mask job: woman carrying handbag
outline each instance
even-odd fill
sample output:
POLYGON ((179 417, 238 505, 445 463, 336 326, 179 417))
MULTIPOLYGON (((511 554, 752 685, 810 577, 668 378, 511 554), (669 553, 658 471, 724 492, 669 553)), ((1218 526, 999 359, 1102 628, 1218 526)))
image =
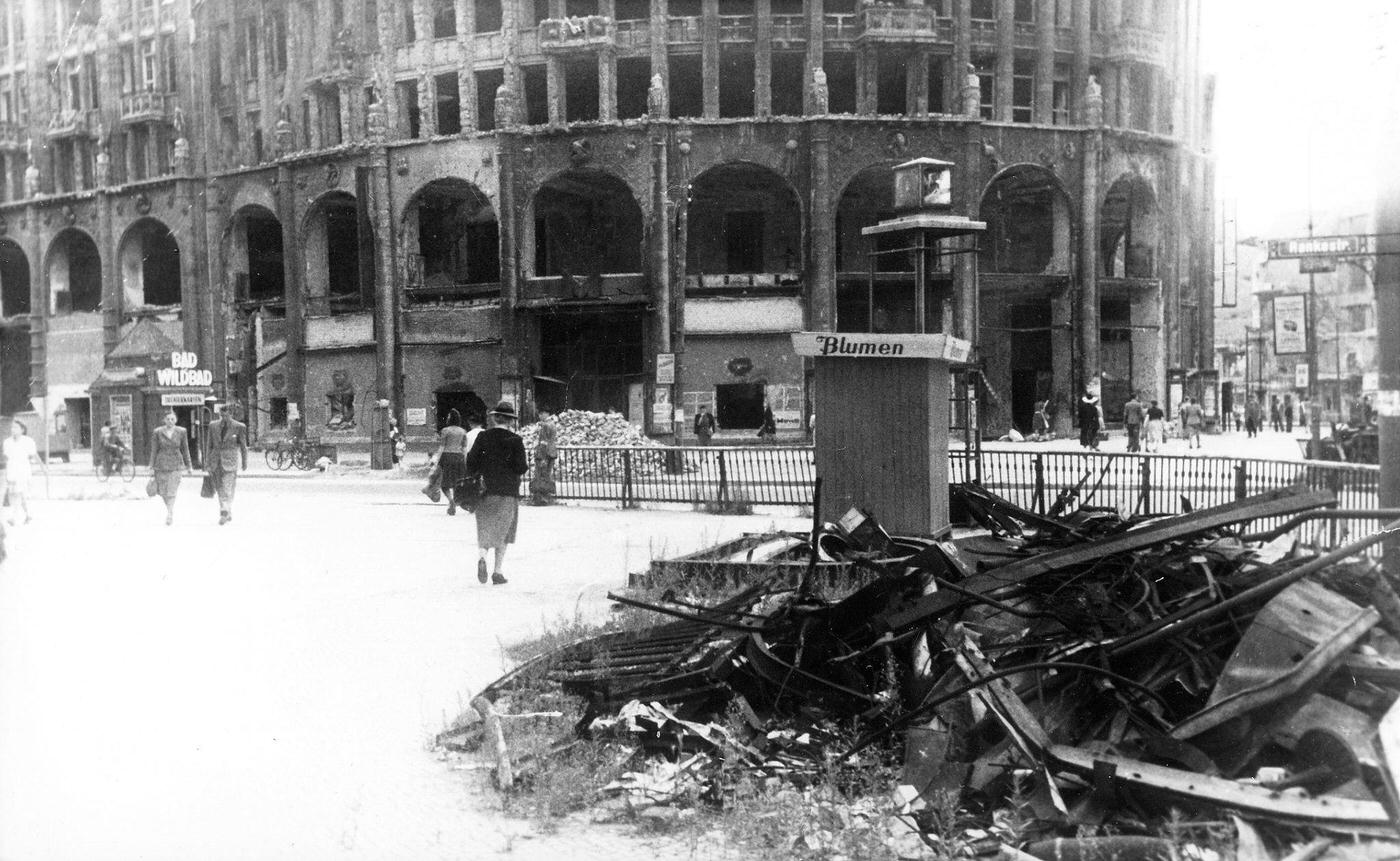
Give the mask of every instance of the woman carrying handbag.
POLYGON ((147 485, 148 496, 160 495, 167 509, 166 526, 172 525, 175 502, 183 474, 192 474, 192 466, 186 429, 178 426, 176 415, 171 411, 164 416, 164 425, 153 430, 150 444, 152 476, 147 485))

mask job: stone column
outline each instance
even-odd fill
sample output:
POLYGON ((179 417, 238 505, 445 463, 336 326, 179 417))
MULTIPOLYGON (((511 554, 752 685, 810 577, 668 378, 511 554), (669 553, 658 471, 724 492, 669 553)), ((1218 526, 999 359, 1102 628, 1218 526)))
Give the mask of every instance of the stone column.
POLYGON ((567 113, 567 98, 565 88, 565 75, 563 58, 557 55, 549 55, 546 59, 546 65, 548 121, 551 125, 558 126, 566 123, 567 113))
POLYGON ((1098 275, 1099 257, 1098 252, 1100 195, 1099 191, 1100 157, 1103 142, 1102 119, 1102 95, 1096 84, 1091 83, 1084 96, 1087 124, 1091 127, 1084 133, 1081 168, 1082 175, 1081 194, 1079 315, 1080 359, 1081 378, 1077 390, 1092 381, 1096 385, 1101 378, 1098 275))
POLYGON ((830 121, 820 120, 809 124, 811 161, 810 190, 810 256, 807 275, 809 301, 808 326, 811 331, 830 331, 834 329, 836 280, 835 263, 835 235, 831 199, 833 192, 830 171, 830 121))
POLYGON ((905 89, 906 111, 909 115, 928 116, 930 103, 929 88, 930 56, 927 51, 920 49, 910 58, 906 68, 906 85, 905 89))
POLYGON ((707 118, 718 118, 720 114, 719 105, 720 49, 718 0, 702 0, 702 60, 703 116, 707 118))
POLYGON ((998 0, 996 32, 997 50, 995 72, 993 118, 999 122, 1012 122, 1012 102, 1015 46, 1014 39, 1014 0, 998 0))
MULTIPOLYGON (((1118 74, 1116 123, 1111 120, 1109 124, 1121 128, 1132 128, 1132 64, 1125 61, 1118 66, 1117 73, 1118 74)), ((1110 111, 1110 118, 1115 115, 1110 111)))
POLYGON ((1162 91, 1165 87, 1166 81, 1161 69, 1150 65, 1147 69, 1149 77, 1148 106, 1148 122, 1146 130, 1153 133, 1162 133, 1165 128, 1161 118, 1162 110, 1162 91))
POLYGON ((811 71, 823 68, 824 58, 824 0, 807 0, 808 29, 806 74, 804 78, 804 113, 809 115, 815 113, 811 99, 812 90, 809 84, 812 78, 811 71))
POLYGON ((1072 76, 1070 85, 1071 113, 1072 122, 1084 125, 1087 121, 1082 97, 1088 82, 1092 45, 1092 40, 1090 6, 1091 0, 1074 0, 1073 13, 1074 41, 1074 53, 1072 63, 1072 76))
POLYGON ((435 83, 432 77, 425 71, 419 73, 418 89, 420 135, 424 138, 432 137, 437 134, 437 123, 435 97, 435 83))
POLYGON ((1054 430, 1058 437, 1073 437, 1074 405, 1077 398, 1075 375, 1076 371, 1073 321, 1074 311, 1073 291, 1069 284, 1063 284, 1050 297, 1050 311, 1052 328, 1050 333, 1053 382, 1053 390, 1061 400, 1054 416, 1054 430))
MULTIPOLYGON (((298 401, 303 415, 307 412, 304 387, 304 358, 303 353, 305 317, 304 286, 304 261, 297 229, 296 191, 292 169, 284 154, 277 164, 276 206, 283 242, 283 269, 287 344, 285 358, 287 373, 287 391, 290 399, 298 401)), ((211 206, 207 214, 212 224, 215 219, 216 209, 211 206)), ((216 195, 210 194, 208 200, 213 201, 216 195)))
MULTIPOLYGON (((617 51, 615 41, 600 50, 597 57, 598 67, 597 71, 599 96, 598 101, 598 116, 601 121, 611 122, 617 119, 617 51)), ((613 20, 616 16, 614 0, 598 0, 598 14, 613 20)))
POLYGON ((878 104, 878 58, 874 50, 867 46, 857 48, 855 52, 856 102, 856 114, 865 116, 874 115, 878 104))
MULTIPOLYGON (((372 230, 377 238, 374 244, 375 340, 375 399, 388 399, 391 410, 397 412, 403 405, 398 369, 401 364, 397 323, 398 285, 398 268, 394 264, 394 236, 389 189, 389 153, 385 144, 386 130, 382 104, 376 103, 368 107, 367 130, 370 199, 367 207, 372 230)), ((392 467, 392 456, 388 446, 372 444, 385 441, 388 427, 376 429, 371 441, 371 468, 388 469, 392 467)), ((365 404, 365 408, 373 408, 373 404, 365 404)))
POLYGON ((771 0, 755 0, 754 101, 754 117, 771 117, 772 39, 771 0))
POLYGON ((1053 120, 1053 100, 1055 69, 1056 29, 1055 14, 1056 0, 1037 0, 1037 41, 1036 64, 1036 86, 1033 117, 1034 122, 1040 124, 1051 124, 1053 120))
POLYGON ((680 281, 673 281, 670 233, 670 215, 668 143, 664 126, 653 125, 651 131, 651 237, 653 293, 656 310, 656 348, 658 352, 671 352, 673 331, 679 337, 679 327, 673 323, 684 301, 683 252, 678 263, 682 269, 680 281), (673 289, 673 284, 679 284, 679 289, 673 289))
POLYGON ((119 340, 122 316, 125 304, 125 298, 120 276, 120 269, 113 226, 112 200, 107 188, 98 189, 94 202, 98 216, 97 247, 107 253, 100 254, 102 279, 102 306, 104 354, 110 352, 119 340))
MULTIPOLYGON (((42 244, 41 213, 34 195, 38 182, 37 169, 32 161, 26 168, 26 195, 28 201, 24 208, 30 259, 34 261, 31 267, 29 328, 31 397, 35 396, 47 398, 47 382, 46 363, 48 322, 52 313, 47 273, 42 263, 44 259, 44 249, 42 244)), ((52 407, 46 403, 46 409, 52 415, 52 407)))
POLYGON ((497 90, 495 105, 497 129, 497 157, 499 176, 498 218, 500 246, 500 268, 501 286, 499 327, 501 342, 498 367, 501 377, 516 378, 523 363, 521 353, 524 349, 516 321, 516 308, 519 296, 521 241, 519 219, 530 217, 517 202, 516 151, 518 143, 515 130, 520 122, 523 103, 512 89, 503 83, 497 90))

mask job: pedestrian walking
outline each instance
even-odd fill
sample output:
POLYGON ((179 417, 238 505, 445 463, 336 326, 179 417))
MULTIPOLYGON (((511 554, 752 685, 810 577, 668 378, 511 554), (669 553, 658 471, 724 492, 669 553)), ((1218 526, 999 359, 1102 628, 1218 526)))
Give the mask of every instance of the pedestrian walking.
POLYGON ((1259 430, 1262 418, 1262 408, 1257 399, 1252 396, 1248 399, 1245 408, 1245 427, 1247 436, 1251 438, 1256 437, 1259 430))
POLYGON ((1279 432, 1283 430, 1283 422, 1278 398, 1276 396, 1271 398, 1270 407, 1270 419, 1271 427, 1274 432, 1279 432))
POLYGON ((1141 448, 1141 434, 1145 413, 1145 407, 1139 399, 1138 393, 1134 392, 1124 406, 1124 422, 1127 433, 1127 451, 1131 453, 1139 452, 1141 448))
POLYGON ((758 432, 758 436, 760 440, 766 443, 776 443, 776 428, 774 416, 769 403, 765 399, 763 407, 763 414, 762 423, 758 432))
POLYGON ((464 428, 460 413, 454 408, 449 410, 445 424, 439 433, 440 445, 429 462, 439 471, 438 485, 448 501, 447 513, 450 517, 455 515, 457 508, 455 497, 455 489, 460 481, 466 477, 465 458, 468 440, 468 430, 464 428))
POLYGON ((177 424, 177 418, 173 410, 165 413, 163 426, 153 429, 150 442, 152 481, 156 492, 163 500, 167 511, 165 523, 169 527, 173 522, 173 513, 182 475, 193 472, 186 430, 177 424))
POLYGON ((208 426, 207 443, 209 450, 206 455, 206 470, 218 499, 220 511, 219 525, 224 525, 232 520, 232 506, 236 491, 238 471, 247 469, 247 426, 238 419, 238 407, 230 402, 208 426))
POLYGON ((486 583, 488 578, 487 551, 494 551, 494 564, 489 578, 494 585, 506 584, 507 580, 503 573, 503 563, 508 545, 514 543, 517 529, 520 480, 528 468, 522 439, 510 427, 516 419, 515 407, 508 401, 501 401, 488 414, 490 427, 478 434, 466 458, 467 474, 481 477, 484 493, 475 510, 478 551, 477 575, 480 583, 486 583))
POLYGON ((1188 448, 1200 449, 1202 445, 1200 435, 1203 422, 1203 413, 1201 407, 1190 397, 1186 397, 1179 413, 1179 417, 1182 427, 1182 436, 1188 443, 1188 448))
POLYGON ((12 420, 8 437, 0 446, 5 462, 5 496, 11 509, 10 524, 17 523, 18 512, 23 511, 24 523, 32 522, 32 513, 28 503, 29 489, 33 474, 33 465, 38 464, 47 475, 46 465, 37 450, 34 440, 27 435, 27 426, 19 420, 12 420))
POLYGON ((1051 426, 1051 419, 1048 412, 1048 399, 1036 402, 1033 417, 1033 429, 1032 440, 1037 442, 1051 440, 1054 436, 1051 426))
POLYGON ((557 426, 552 412, 547 409, 540 409, 536 444, 533 452, 534 472, 529 485, 532 505, 550 505, 555 501, 556 485, 553 475, 553 466, 557 456, 557 426))
POLYGON ((1098 451, 1098 435, 1102 426, 1101 421, 1100 401, 1098 396, 1086 389, 1077 406, 1077 410, 1080 429, 1080 443, 1082 447, 1089 450, 1098 451))
POLYGON ((716 421, 708 406, 701 406, 694 420, 694 431, 699 446, 709 446, 716 429, 716 421))
POLYGON ((402 459, 406 453, 406 438, 399 426, 397 419, 390 417, 389 422, 388 438, 390 443, 392 463, 396 469, 400 466, 402 459))
POLYGON ((1160 451, 1165 441, 1165 413, 1160 407, 1158 401, 1152 400, 1146 411, 1146 428, 1145 445, 1147 453, 1155 453, 1160 451))
MULTIPOLYGON (((1285 395, 1283 402, 1283 415, 1285 427, 1285 432, 1292 433, 1294 425, 1294 406, 1291 395, 1285 395)), ((1305 414, 1300 411, 1298 421, 1302 424, 1305 420, 1305 414)))

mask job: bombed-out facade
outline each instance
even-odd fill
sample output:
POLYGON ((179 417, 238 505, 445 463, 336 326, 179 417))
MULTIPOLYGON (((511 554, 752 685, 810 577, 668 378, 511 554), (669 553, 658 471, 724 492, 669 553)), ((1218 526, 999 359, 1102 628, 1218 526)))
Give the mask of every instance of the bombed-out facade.
POLYGON ((952 210, 988 223, 975 252, 945 256, 928 270, 929 325, 974 340, 985 372, 984 428, 1028 427, 1035 400, 1051 399, 1065 428, 1076 389, 1101 378, 1110 421, 1133 387, 1161 393, 1169 374, 1210 366, 1211 179, 1207 90, 1197 71, 1198 0, 936 0, 896 4, 825 0, 191 0, 14 2, 0 44, 0 148, 6 202, 0 205, 0 278, 4 296, 2 412, 32 405, 77 445, 132 397, 128 423, 142 429, 155 423, 142 409, 194 400, 194 392, 165 392, 154 373, 178 354, 212 372, 214 393, 242 401, 263 439, 305 430, 330 442, 368 443, 395 414, 413 439, 431 436, 445 411, 516 399, 528 417, 536 407, 615 409, 656 435, 686 434, 698 406, 714 408, 724 437, 751 437, 769 404, 782 437, 808 432, 811 377, 788 337, 795 330, 912 332, 914 266, 891 254, 870 263, 881 240, 861 233, 892 211, 892 166, 921 155, 953 162, 952 210))

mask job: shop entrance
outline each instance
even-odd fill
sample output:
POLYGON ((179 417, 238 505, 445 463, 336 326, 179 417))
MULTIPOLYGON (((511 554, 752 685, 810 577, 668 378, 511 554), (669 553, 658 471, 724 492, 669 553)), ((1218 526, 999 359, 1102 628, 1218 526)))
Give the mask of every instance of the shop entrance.
POLYGON ((462 386, 457 388, 445 387, 435 392, 437 426, 439 430, 446 425, 448 413, 455 408, 464 422, 472 415, 484 423, 487 407, 483 400, 470 387, 462 386))
POLYGON ((92 432, 91 401, 87 398, 67 398, 64 402, 66 412, 70 449, 90 449, 92 444, 92 432))
POLYGON ((628 384, 641 379, 645 371, 644 336, 644 314, 640 311, 548 315, 540 317, 540 375, 562 382, 538 390, 537 401, 541 407, 559 409, 579 409, 601 412, 610 409, 624 413, 628 405, 628 384))
POLYGON ((1039 401, 1051 399, 1053 386, 1053 356, 1051 344, 1051 309, 1049 301, 1015 304, 1009 309, 1011 370, 1011 424, 1023 433, 1030 433, 1034 426, 1034 414, 1036 405, 1039 401))
POLYGON ((168 408, 174 411, 177 419, 177 425, 187 431, 189 442, 191 461, 198 468, 203 468, 203 463, 200 455, 202 439, 199 426, 197 412, 198 408, 190 406, 176 406, 168 408))

